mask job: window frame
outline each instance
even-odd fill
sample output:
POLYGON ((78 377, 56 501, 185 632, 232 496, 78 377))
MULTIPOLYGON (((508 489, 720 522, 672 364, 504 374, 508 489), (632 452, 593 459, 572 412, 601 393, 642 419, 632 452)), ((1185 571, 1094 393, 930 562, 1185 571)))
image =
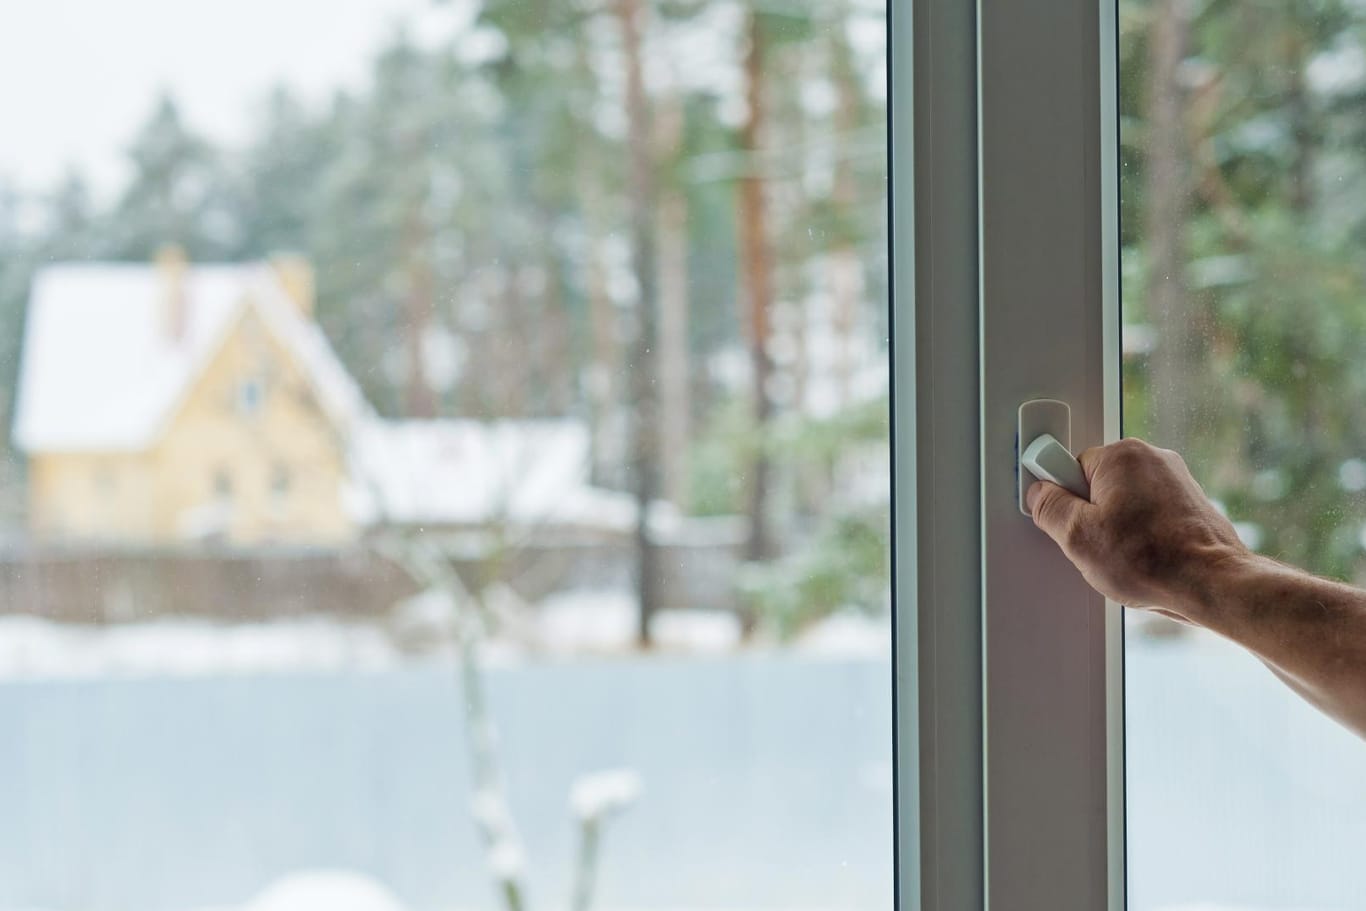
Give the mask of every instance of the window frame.
POLYGON ((889 31, 893 349, 894 549, 898 906, 904 910, 1124 908, 1122 609, 1094 593, 1054 546, 1017 510, 1015 497, 1016 408, 1026 399, 1048 396, 1070 402, 1076 450, 1120 438, 1120 397, 1115 0, 1049 0, 1027 4, 963 4, 947 0, 917 0, 891 9, 889 31))

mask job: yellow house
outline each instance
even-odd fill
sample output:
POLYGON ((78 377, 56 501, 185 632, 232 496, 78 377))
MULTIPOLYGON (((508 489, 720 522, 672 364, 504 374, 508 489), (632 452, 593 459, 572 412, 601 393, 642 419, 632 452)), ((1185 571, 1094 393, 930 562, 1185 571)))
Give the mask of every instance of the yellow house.
POLYGON ((373 417, 369 406, 312 318, 313 282, 309 265, 295 256, 249 264, 189 264, 178 250, 168 249, 152 264, 58 264, 42 270, 34 280, 26 327, 13 439, 28 459, 30 528, 37 540, 80 540, 141 546, 210 539, 245 545, 276 543, 311 545, 342 542, 358 534, 347 500, 350 483, 346 442, 354 426, 373 417))

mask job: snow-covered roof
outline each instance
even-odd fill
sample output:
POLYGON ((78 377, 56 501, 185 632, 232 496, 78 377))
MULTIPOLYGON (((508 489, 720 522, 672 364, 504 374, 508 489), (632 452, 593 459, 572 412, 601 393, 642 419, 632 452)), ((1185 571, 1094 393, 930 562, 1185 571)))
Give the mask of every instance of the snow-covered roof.
POLYGON ((629 495, 591 486, 589 476, 590 432, 584 423, 570 419, 512 420, 485 421, 452 419, 428 421, 367 421, 355 426, 350 446, 357 491, 356 517, 364 523, 381 522, 408 525, 475 526, 498 522, 522 526, 549 524, 611 530, 628 530, 634 521, 635 503, 629 495))
POLYGON ((186 264, 182 277, 183 322, 177 337, 167 331, 165 308, 166 279, 154 264, 59 264, 43 268, 35 278, 30 296, 13 437, 24 451, 144 450, 157 439, 244 309, 252 307, 279 341, 295 354, 323 409, 342 426, 371 413, 358 386, 338 360, 320 328, 293 304, 270 264, 186 264))

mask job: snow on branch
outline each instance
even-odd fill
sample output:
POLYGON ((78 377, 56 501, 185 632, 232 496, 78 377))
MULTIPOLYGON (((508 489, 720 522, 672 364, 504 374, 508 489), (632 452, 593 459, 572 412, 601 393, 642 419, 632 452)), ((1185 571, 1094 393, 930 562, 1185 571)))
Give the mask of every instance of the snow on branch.
POLYGON ((570 806, 576 817, 582 822, 595 822, 621 812, 631 806, 638 798, 642 789, 642 782, 638 773, 630 769, 618 769, 598 772, 580 777, 571 785, 570 806))

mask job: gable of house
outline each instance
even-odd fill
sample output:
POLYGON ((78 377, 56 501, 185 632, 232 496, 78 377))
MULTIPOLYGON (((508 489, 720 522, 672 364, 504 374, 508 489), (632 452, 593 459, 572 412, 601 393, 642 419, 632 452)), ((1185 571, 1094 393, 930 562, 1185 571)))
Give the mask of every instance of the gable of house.
POLYGON ((141 266, 60 266, 45 270, 34 284, 21 375, 14 439, 29 457, 31 527, 41 535, 164 541, 213 535, 246 543, 270 540, 322 543, 345 538, 353 530, 341 500, 346 481, 345 437, 351 424, 370 415, 369 407, 316 326, 270 265, 184 267, 170 288, 164 270, 141 266), (167 312, 171 292, 180 311, 167 312))
POLYGON ((121 264, 61 264, 42 269, 34 279, 25 330, 13 432, 14 443, 25 453, 139 451, 152 447, 245 308, 252 308, 297 361, 330 418, 342 427, 371 413, 360 390, 336 357, 320 328, 298 308, 269 264, 187 266, 177 278, 163 266, 121 264))

